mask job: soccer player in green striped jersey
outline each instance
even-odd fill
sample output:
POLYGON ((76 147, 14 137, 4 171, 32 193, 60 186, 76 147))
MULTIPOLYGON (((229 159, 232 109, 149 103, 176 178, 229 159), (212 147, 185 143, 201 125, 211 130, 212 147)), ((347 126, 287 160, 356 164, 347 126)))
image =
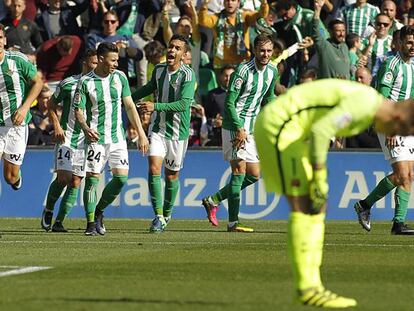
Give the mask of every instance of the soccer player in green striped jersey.
POLYGON ((362 40, 362 54, 366 56, 368 60, 367 66, 374 78, 378 71, 380 63, 383 58, 391 49, 392 40, 392 36, 388 34, 388 31, 391 26, 391 19, 386 15, 381 13, 376 16, 375 21, 375 31, 367 38, 362 40))
MULTIPOLYGON (((414 136, 389 136, 379 135, 379 140, 386 159, 390 162, 393 172, 381 180, 371 193, 363 200, 356 203, 354 207, 357 213, 359 221, 363 228, 368 231, 371 231, 370 215, 371 207, 379 200, 395 188, 395 206, 393 222, 391 233, 398 235, 414 235, 414 229, 409 228, 404 222, 405 222, 410 196, 414 163, 414 156, 412 152, 414 149, 414 136)), ((377 87, 380 93, 391 100, 395 102, 414 97, 414 26, 404 26, 400 31, 400 51, 394 56, 389 58, 382 64, 377 76, 377 87)))
POLYGON ((74 112, 72 105, 76 88, 81 76, 95 69, 97 64, 97 55, 96 50, 87 50, 82 61, 82 74, 72 76, 61 81, 48 104, 50 119, 54 126, 54 140, 56 141, 55 152, 55 167, 56 177, 50 185, 47 196, 46 205, 42 213, 41 224, 42 228, 49 232, 51 228, 53 232, 67 232, 62 223, 65 218, 69 213, 77 199, 78 191, 81 181, 85 175, 84 162, 84 136, 79 124, 76 123, 74 112), (52 225, 53 212, 55 203, 59 198, 65 187, 67 187, 60 204, 59 211, 53 226, 52 225), (58 115, 58 109, 61 113, 60 121, 58 115))
POLYGON ((155 66, 151 80, 134 94, 134 100, 138 100, 155 92, 156 102, 141 102, 139 108, 142 113, 152 113, 149 131, 150 141, 148 182, 152 205, 155 215, 150 227, 150 232, 155 233, 163 232, 171 218, 173 206, 179 189, 179 172, 182 167, 188 143, 190 120, 190 106, 194 99, 196 80, 194 71, 187 65, 183 63, 184 57, 189 50, 188 41, 184 36, 176 34, 171 37, 167 50, 167 62, 155 66), (161 173, 163 162, 165 167, 165 185, 164 200, 162 199, 161 186, 161 173))
POLYGON ((293 270, 294 282, 298 300, 301 304, 329 308, 346 308, 355 306, 357 302, 353 299, 339 296, 324 288, 320 274, 320 267, 322 262, 326 206, 328 191, 326 160, 331 137, 346 137, 358 134, 374 123, 376 130, 389 135, 401 134, 406 135, 414 133, 414 100, 410 99, 400 103, 392 103, 371 87, 355 82, 336 79, 323 79, 293 87, 263 108, 256 120, 254 134, 256 139, 262 173, 267 191, 285 195, 291 210, 288 223, 288 252, 293 270))
POLYGON ((125 74, 117 69, 119 56, 118 49, 114 43, 102 42, 97 49, 98 63, 96 69, 81 77, 74 96, 75 117, 84 132, 87 146, 87 150, 85 155, 86 171, 84 194, 83 198, 87 221, 86 235, 106 234, 106 230, 103 221, 103 210, 114 201, 121 191, 128 178, 129 162, 125 134, 121 117, 121 105, 124 104, 128 118, 138 134, 138 147, 145 154, 148 149, 148 140, 143 129, 132 98, 127 78, 125 74), (111 180, 105 187, 97 204, 96 188, 105 165, 108 161, 113 176, 111 180))
POLYGON ((347 33, 355 33, 362 37, 363 32, 368 25, 373 21, 376 15, 380 13, 379 8, 366 2, 368 0, 357 0, 356 3, 343 7, 339 12, 337 18, 345 22, 346 24, 347 33))
POLYGON ((24 156, 26 148, 28 133, 27 124, 31 117, 29 110, 31 105, 36 99, 44 85, 34 65, 28 59, 25 55, 19 52, 5 50, 6 40, 4 25, 0 24, 0 158, 3 158, 4 174, 5 181, 15 190, 21 189, 22 183, 22 178, 20 169, 24 156))
POLYGON ((222 130, 223 152, 225 160, 230 162, 232 173, 229 183, 216 193, 203 199, 202 203, 206 209, 209 221, 214 225, 218 225, 215 214, 220 201, 228 198, 228 206, 229 222, 227 228, 228 232, 253 232, 253 229, 242 225, 239 221, 240 193, 242 189, 257 182, 260 176, 259 159, 257 154, 255 141, 253 137, 253 129, 257 115, 263 105, 275 98, 274 90, 278 74, 277 68, 269 63, 273 52, 274 43, 272 37, 261 34, 254 40, 254 58, 238 66, 236 71, 232 74, 225 102, 222 130))

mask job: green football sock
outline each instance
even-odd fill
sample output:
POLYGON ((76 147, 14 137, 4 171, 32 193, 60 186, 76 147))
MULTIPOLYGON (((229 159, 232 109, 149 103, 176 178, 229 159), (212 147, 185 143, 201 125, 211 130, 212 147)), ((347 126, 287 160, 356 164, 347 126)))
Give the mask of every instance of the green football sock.
POLYGON ((72 209, 74 204, 75 204, 78 194, 78 188, 67 187, 67 188, 63 197, 61 201, 57 217, 56 216, 56 221, 58 221, 63 222, 65 218, 70 212, 72 209))
POLYGON ((164 197, 163 216, 166 217, 170 217, 172 213, 172 211, 176 198, 180 185, 179 178, 172 180, 166 180, 165 183, 165 193, 164 197))
POLYGON ((408 205, 410 197, 410 193, 399 187, 398 186, 395 192, 395 208, 393 221, 396 222, 402 223, 405 221, 407 213, 408 205))
POLYGON ((246 174, 232 174, 230 181, 230 187, 228 197, 228 206, 229 222, 231 222, 238 221, 238 217, 240 204, 240 196, 241 188, 245 175, 246 174))
MULTIPOLYGON (((217 192, 211 196, 212 201, 216 204, 218 204, 222 201, 228 198, 228 195, 230 187, 230 183, 221 188, 218 192, 217 192)), ((258 181, 259 179, 256 177, 252 175, 248 174, 246 174, 242 184, 241 189, 242 190, 258 181)))
POLYGON ((151 201, 152 205, 155 215, 163 215, 162 197, 161 188, 161 176, 159 175, 153 175, 149 172, 148 178, 148 182, 149 190, 151 197, 151 201))
POLYGON ((114 174, 112 179, 111 180, 105 187, 102 193, 102 195, 96 207, 98 209, 102 211, 110 204, 114 201, 121 191, 123 186, 125 185, 128 179, 128 175, 120 175, 114 174))
POLYGON ((47 196, 46 204, 46 208, 47 210, 52 211, 54 210, 54 206, 56 202, 59 198, 62 193, 65 186, 60 184, 57 179, 56 177, 51 184, 50 184, 47 196))
POLYGON ((311 288, 320 287, 322 284, 320 276, 320 268, 322 260, 324 233, 325 224, 324 223, 325 214, 309 215, 299 212, 291 212, 288 223, 288 249, 289 255, 293 269, 295 288, 302 291, 311 288))
POLYGON ((365 204, 368 208, 372 207, 375 203, 376 202, 381 199, 396 187, 394 185, 387 176, 382 179, 370 194, 363 200, 365 204))
POLYGON ((96 189, 99 182, 99 178, 91 176, 92 177, 86 177, 83 197, 85 212, 87 222, 93 222, 94 220, 94 216, 97 200, 97 196, 96 189))

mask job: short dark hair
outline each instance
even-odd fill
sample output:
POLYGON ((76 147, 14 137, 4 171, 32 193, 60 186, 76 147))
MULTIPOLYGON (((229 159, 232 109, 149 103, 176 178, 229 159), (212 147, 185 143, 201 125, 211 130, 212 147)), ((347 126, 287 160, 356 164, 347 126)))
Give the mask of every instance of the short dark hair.
POLYGON ((115 53, 119 53, 118 48, 114 43, 106 42, 101 42, 98 47, 97 50, 97 55, 100 56, 104 56, 109 53, 113 52, 115 53))
POLYGON ((265 34, 261 34, 257 36, 256 37, 254 40, 254 47, 256 48, 258 46, 263 44, 267 42, 271 42, 274 47, 274 41, 273 36, 272 36, 265 34))
POLYGON ((85 61, 89 58, 95 56, 97 56, 97 51, 94 49, 87 49, 83 55, 81 61, 81 62, 85 61))
POLYGON ((281 1, 277 1, 275 7, 275 11, 278 12, 282 10, 288 10, 292 7, 296 7, 298 4, 296 0, 279 0, 281 1))
POLYGON ((235 66, 234 66, 230 64, 227 64, 223 66, 220 69, 220 75, 224 73, 224 71, 229 70, 235 70, 235 66))
POLYGON ((301 73, 300 78, 300 80, 306 79, 310 79, 308 78, 315 80, 317 79, 317 73, 316 69, 312 68, 309 68, 307 69, 301 73))
POLYGON ((414 37, 414 26, 404 25, 400 30, 400 39, 401 41, 407 36, 413 35, 414 37))
POLYGON ((161 43, 159 41, 155 40, 156 41, 152 41, 145 45, 144 50, 145 56, 148 60, 148 58, 161 57, 165 55, 166 54, 166 50, 165 46, 161 43))
POLYGON ((360 36, 358 34, 354 33, 349 33, 346 37, 346 38, 345 42, 349 49, 354 47, 356 43, 360 38, 360 36))
POLYGON ((185 52, 189 51, 190 49, 188 41, 186 37, 182 35, 178 34, 174 34, 171 38, 169 42, 170 42, 174 40, 178 40, 184 42, 185 52))
POLYGON ((341 20, 333 19, 335 20, 330 21, 328 25, 328 29, 331 30, 333 30, 334 26, 338 24, 342 24, 345 25, 345 23, 341 20))
POLYGON ((0 23, 0 31, 3 31, 4 35, 5 33, 5 26, 4 25, 0 23))

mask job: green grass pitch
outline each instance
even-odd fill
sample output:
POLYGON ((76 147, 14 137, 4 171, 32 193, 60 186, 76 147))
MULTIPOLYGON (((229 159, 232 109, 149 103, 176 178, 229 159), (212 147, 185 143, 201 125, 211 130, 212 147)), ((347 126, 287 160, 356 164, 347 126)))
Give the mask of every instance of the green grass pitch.
MULTIPOLYGON (((238 310, 315 310, 294 304, 290 268, 286 250, 286 235, 287 223, 283 221, 246 221, 258 231, 252 234, 226 233, 224 220, 218 229, 211 227, 207 221, 183 220, 173 220, 164 234, 147 234, 150 220, 106 220, 107 236, 83 237, 84 222, 79 219, 68 219, 65 224, 71 232, 66 234, 47 233, 39 228, 39 219, 0 219, 0 275, 17 267, 51 267, 51 269, 24 274, 0 277, 0 310, 173 310, 238 310)), ((373 223, 373 232, 365 233, 356 222, 331 222, 326 223, 325 248, 322 272, 326 287, 341 294, 358 299, 359 306, 353 310, 397 311, 414 310, 414 237, 391 236, 389 232, 392 223, 373 223)))

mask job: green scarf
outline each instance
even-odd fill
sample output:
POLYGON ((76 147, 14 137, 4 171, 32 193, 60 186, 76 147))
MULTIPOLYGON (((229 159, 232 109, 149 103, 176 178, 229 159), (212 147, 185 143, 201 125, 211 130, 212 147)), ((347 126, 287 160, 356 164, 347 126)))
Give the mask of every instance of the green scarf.
POLYGON ((134 34, 135 26, 138 14, 137 6, 136 1, 132 1, 131 10, 127 20, 125 22, 117 31, 117 34, 122 35, 132 36, 134 34))
MULTIPOLYGON (((217 35, 217 41, 215 55, 220 59, 224 59, 224 45, 225 27, 227 16, 226 11, 224 10, 219 13, 219 17, 218 21, 216 25, 217 35)), ((242 16, 239 9, 236 14, 236 25, 237 49, 237 55, 242 55, 246 53, 246 48, 244 40, 243 31, 243 23, 242 16)))

